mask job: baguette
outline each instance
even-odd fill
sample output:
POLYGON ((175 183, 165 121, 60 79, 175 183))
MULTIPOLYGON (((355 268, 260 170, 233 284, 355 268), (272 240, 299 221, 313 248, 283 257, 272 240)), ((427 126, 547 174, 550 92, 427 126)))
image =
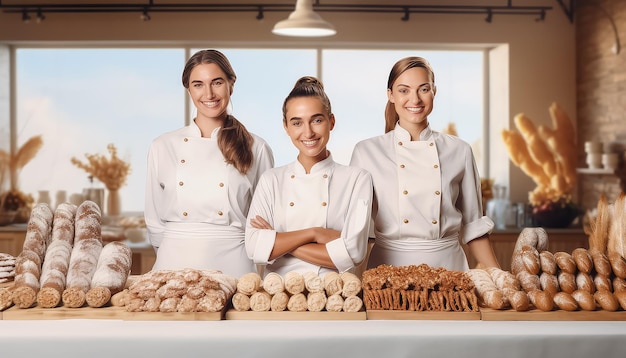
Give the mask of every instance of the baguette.
POLYGON ((132 262, 132 251, 128 246, 121 242, 117 241, 113 241, 104 246, 100 253, 95 271, 91 281, 90 289, 86 293, 85 299, 90 307, 101 307, 109 302, 111 296, 123 290, 131 270, 132 262))
POLYGON ((576 311, 579 307, 577 301, 573 298, 571 294, 563 292, 558 292, 553 296, 554 303, 559 309, 567 311, 576 311))
POLYGON ((560 270, 567 273, 571 274, 575 274, 577 272, 577 268, 576 263, 573 258, 571 254, 562 251, 554 253, 555 260, 560 270))
POLYGON ((591 256, 587 249, 583 248, 577 248, 572 251, 572 257, 576 265, 579 272, 582 272, 587 274, 591 273, 592 269, 594 268, 593 261, 591 256))

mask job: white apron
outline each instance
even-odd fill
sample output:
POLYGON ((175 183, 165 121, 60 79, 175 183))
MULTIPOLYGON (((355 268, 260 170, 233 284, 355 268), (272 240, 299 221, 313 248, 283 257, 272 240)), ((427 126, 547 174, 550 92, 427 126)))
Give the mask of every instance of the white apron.
POLYGON ((215 225, 203 223, 191 223, 169 222, 161 245, 158 250, 156 261, 152 270, 175 270, 187 268, 218 270, 231 276, 240 277, 249 272, 256 272, 255 266, 245 253, 244 234, 240 229, 230 226, 215 225))

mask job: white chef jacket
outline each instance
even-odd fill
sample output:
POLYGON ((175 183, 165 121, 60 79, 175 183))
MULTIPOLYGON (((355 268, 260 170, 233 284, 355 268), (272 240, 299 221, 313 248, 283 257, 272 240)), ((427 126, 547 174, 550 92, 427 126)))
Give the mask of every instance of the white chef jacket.
POLYGON ((214 129, 210 138, 202 137, 200 129, 195 122, 186 127, 161 135, 152 142, 148 156, 145 204, 145 220, 150 241, 158 250, 154 269, 179 269, 183 268, 216 269, 237 277, 255 270, 255 265, 246 257, 244 245, 244 225, 254 190, 261 174, 273 166, 273 155, 271 149, 263 139, 255 135, 252 150, 254 157, 252 165, 244 176, 234 166, 226 163, 217 143, 220 128, 214 129))
POLYGON ((383 135, 358 142, 354 149, 350 164, 368 170, 372 175, 374 186, 374 203, 372 215, 374 222, 375 243, 368 261, 368 269, 383 264, 402 266, 425 263, 433 267, 442 267, 452 270, 464 271, 468 269, 468 263, 461 245, 492 231, 494 225, 492 220, 482 214, 480 180, 471 148, 468 144, 457 137, 433 131, 428 127, 421 132, 419 141, 412 141, 408 131, 397 124, 395 129, 383 135))
POLYGON ((338 164, 330 157, 315 164, 307 175, 303 166, 297 161, 287 165, 266 171, 261 177, 250 208, 246 230, 246 248, 248 256, 257 264, 265 266, 265 273, 274 272, 283 275, 290 271, 304 272, 312 271, 322 275, 331 271, 342 272, 351 271, 366 258, 372 199, 372 182, 370 174, 361 169, 338 164), (273 260, 268 260, 275 242, 277 232, 285 232, 303 229, 312 227, 322 227, 341 231, 340 237, 326 244, 328 254, 338 270, 334 270, 306 262, 291 255, 287 254, 273 260), (248 220, 260 215, 272 226, 273 230, 252 228, 248 220))

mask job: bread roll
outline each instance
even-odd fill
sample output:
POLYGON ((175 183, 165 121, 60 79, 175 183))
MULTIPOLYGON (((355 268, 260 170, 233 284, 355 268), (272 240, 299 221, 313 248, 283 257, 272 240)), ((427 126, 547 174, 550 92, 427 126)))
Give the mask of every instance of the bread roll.
POLYGON ((290 271, 285 274, 284 279, 285 288, 288 293, 292 295, 304 292, 305 286, 304 278, 301 273, 294 271, 290 271))
POLYGON ((575 274, 577 272, 577 268, 576 263, 573 258, 569 253, 561 251, 554 253, 555 260, 560 270, 567 273, 571 274, 575 274))
POLYGON ((604 290, 613 291, 613 288, 611 278, 601 275, 598 274, 593 277, 593 282, 595 286, 596 290, 604 290))
POLYGON ((576 301, 581 309, 587 311, 594 311, 596 308, 596 303, 594 298, 592 294, 587 291, 579 290, 575 290, 571 295, 576 301))
POLYGON ((502 292, 504 292, 505 297, 508 301, 513 309, 517 311, 528 311, 529 309, 530 301, 528 295, 525 291, 515 290, 510 290, 506 289, 502 292))
POLYGON ((240 277, 237 283, 237 292, 241 293, 245 295, 249 296, 258 291, 262 284, 262 279, 258 273, 254 272, 250 272, 245 274, 240 277))
POLYGON ((13 284, 12 286, 6 287, 0 287, 0 312, 4 310, 13 306, 12 292, 15 286, 13 284))
POLYGON ((614 277, 612 283, 613 288, 613 292, 617 292, 626 291, 626 280, 623 279, 618 277, 614 277))
POLYGON ((552 296, 548 292, 539 290, 535 290, 528 292, 528 295, 531 303, 538 309, 542 311, 550 311, 554 308, 554 304, 552 296))
POLYGON ((262 285, 263 289, 270 295, 276 294, 280 292, 284 292, 285 288, 284 283, 282 276, 274 272, 270 272, 264 277, 262 285))
POLYGON ((626 310, 626 291, 621 291, 619 292, 615 292, 614 295, 623 311, 626 310))
POLYGON ((594 298, 598 306, 600 306, 604 310, 614 312, 620 307, 619 303, 614 295, 609 291, 604 290, 600 291, 596 291, 594 294, 594 298))
POLYGON ((488 267, 484 269, 491 277, 497 288, 501 290, 508 289, 515 291, 521 290, 521 285, 519 281, 513 274, 509 272, 496 267, 488 267))
POLYGON ((558 276, 559 288, 560 286, 561 291, 572 294, 578 287, 576 283, 576 276, 573 274, 568 272, 562 271, 561 271, 558 276))
POLYGON ((520 283, 523 290, 527 292, 527 293, 536 290, 542 290, 540 280, 538 275, 534 275, 526 271, 522 270, 516 276, 520 283))
POLYGON ((558 292, 560 291, 560 287, 557 276, 555 275, 550 274, 546 272, 542 272, 540 276, 539 277, 541 285, 542 290, 548 292, 553 296, 558 292))
POLYGON ((309 292, 307 296, 307 307, 308 311, 315 312, 320 312, 325 308, 327 300, 325 293, 323 292, 309 292))
POLYGON ((587 273, 582 272, 578 272, 576 276, 576 283, 577 289, 586 291, 593 294, 596 290, 596 288, 593 280, 589 274, 587 273))
POLYGON ((344 299, 339 292, 335 294, 327 297, 326 310, 326 311, 333 312, 339 312, 343 310, 344 299))
POLYGON ((612 268, 612 270, 616 277, 618 277, 622 279, 626 279, 626 259, 616 252, 609 252, 608 257, 610 263, 612 268))
POLYGON ((293 295, 289 298, 288 305, 287 307, 289 311, 296 312, 303 312, 307 310, 307 300, 306 296, 302 293, 298 293, 298 294, 293 295))
POLYGON ((557 267, 555 259, 553 253, 549 251, 544 250, 539 253, 540 257, 541 269, 542 272, 547 273, 552 275, 556 275, 557 273, 557 267))
POLYGON ((612 275, 612 268, 607 255, 601 252, 595 251, 590 252, 596 273, 603 276, 608 277, 612 275))
POLYGON ((576 264, 578 271, 588 274, 591 272, 594 267, 592 258, 590 254, 587 249, 583 248, 577 248, 572 251, 572 257, 576 264))
POLYGON ((232 302, 233 308, 238 311, 248 311, 251 309, 250 302, 250 297, 247 295, 241 292, 236 292, 233 296, 231 300, 232 302))
POLYGON ((323 292, 324 290, 324 282, 321 278, 316 272, 308 271, 310 272, 307 272, 303 273, 304 283, 305 281, 305 287, 308 292, 323 292))
POLYGON ((286 292, 280 292, 272 296, 270 304, 270 310, 276 312, 285 311, 287 307, 289 296, 286 292))
POLYGON ((329 271, 331 272, 326 273, 323 278, 325 290, 327 297, 329 297, 337 293, 341 293, 343 289, 343 281, 338 273, 334 271, 329 271))
POLYGON ((362 285, 360 279, 354 274, 350 272, 344 272, 340 274, 341 281, 343 281, 342 296, 345 298, 358 295, 362 289, 362 285))
POLYGON ((523 246, 521 252, 521 256, 523 265, 525 270, 532 274, 539 274, 541 268, 541 264, 538 250, 536 248, 529 246, 523 246))
POLYGON ((346 312, 359 312, 361 309, 363 305, 362 299, 359 296, 353 295, 346 297, 344 301, 343 311, 346 312))
POLYGON ((261 291, 262 292, 256 292, 251 295, 250 300, 250 307, 252 311, 258 312, 269 311, 271 307, 271 297, 269 293, 261 291))
POLYGON ((563 292, 559 292, 554 295, 553 299, 554 303, 559 309, 567 311, 576 311, 579 307, 577 301, 573 298, 571 294, 563 292))

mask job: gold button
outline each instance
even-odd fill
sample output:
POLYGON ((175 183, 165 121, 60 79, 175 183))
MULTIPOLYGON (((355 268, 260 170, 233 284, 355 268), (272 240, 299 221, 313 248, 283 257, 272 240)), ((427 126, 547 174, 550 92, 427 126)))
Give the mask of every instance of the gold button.
POLYGON ((218 215, 221 216, 223 215, 223 212, 222 211, 218 211, 218 215))
POLYGON ((430 141, 429 146, 433 146, 435 144, 431 142, 430 141))
POLYGON ((294 206, 294 203, 292 202, 289 203, 290 206, 294 206))
POLYGON ((295 177, 295 175, 291 175, 291 178, 294 179, 295 177))
POLYGON ((184 138, 184 142, 188 142, 189 139, 188 138, 184 138))
POLYGON ((435 169, 439 167, 436 163, 434 166, 435 169))
POLYGON ((219 186, 222 187, 224 186, 224 183, 219 183, 219 186))
POLYGON ((180 162, 184 164, 186 161, 183 159, 182 158, 180 162))
POLYGON ((403 221, 406 225, 409 221, 408 219, 404 219, 403 221))
POLYGON ((182 215, 186 217, 187 215, 188 217, 188 213, 187 212, 183 212, 182 215))
POLYGON ((184 184, 181 180, 179 183, 179 186, 183 186, 184 184))
POLYGON ((400 168, 404 169, 402 168, 405 168, 405 166, 406 165, 402 164, 401 163, 400 168))
POLYGON ((432 224, 437 224, 437 220, 432 220, 432 224))
POLYGON ((404 143, 400 141, 399 143, 398 141, 398 145, 402 146, 403 144, 404 143))
POLYGON ((325 174, 324 173, 323 178, 327 179, 325 178, 328 178, 328 176, 329 175, 325 174))
POLYGON ((441 194, 440 191, 435 191, 435 192, 436 195, 440 195, 441 194))
POLYGON ((322 206, 327 206, 327 203, 326 202, 322 202, 322 206))
POLYGON ((409 194, 408 193, 408 191, 404 190, 403 193, 405 195, 409 194))

